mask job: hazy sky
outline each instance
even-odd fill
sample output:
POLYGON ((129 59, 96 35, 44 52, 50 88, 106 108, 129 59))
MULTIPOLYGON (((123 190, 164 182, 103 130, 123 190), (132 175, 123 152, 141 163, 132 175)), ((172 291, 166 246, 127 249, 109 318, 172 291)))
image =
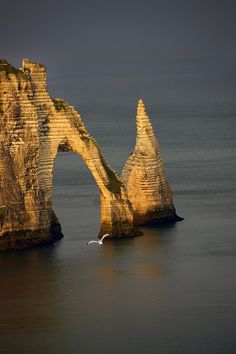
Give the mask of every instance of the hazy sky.
POLYGON ((106 97, 115 96, 125 97, 130 94, 130 98, 143 94, 148 96, 154 90, 160 90, 163 80, 175 80, 175 77, 212 76, 225 76, 228 85, 232 85, 231 80, 236 79, 236 0, 154 0, 121 0, 117 1, 109 0, 77 0, 5 1, 1 0, 1 12, 0 29, 1 37, 0 56, 6 59, 16 66, 20 66, 23 57, 27 57, 34 61, 39 61, 47 66, 49 78, 49 88, 54 96, 63 96, 74 104, 89 97, 106 101, 106 97))

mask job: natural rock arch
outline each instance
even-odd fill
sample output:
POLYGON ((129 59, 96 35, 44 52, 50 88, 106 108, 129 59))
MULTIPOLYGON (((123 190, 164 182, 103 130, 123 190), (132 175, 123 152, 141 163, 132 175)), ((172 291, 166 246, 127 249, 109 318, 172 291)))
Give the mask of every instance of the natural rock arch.
POLYGON ((103 156, 97 143, 86 129, 79 114, 76 110, 61 99, 52 99, 47 92, 46 83, 46 70, 43 65, 32 63, 25 58, 20 69, 16 69, 4 60, 0 60, 0 250, 25 248, 31 246, 55 241, 62 236, 60 225, 52 209, 52 183, 54 163, 58 150, 71 151, 80 155, 91 172, 100 190, 101 217, 100 236, 104 233, 109 233, 112 238, 130 237, 139 234, 134 228, 134 224, 153 223, 160 221, 177 221, 182 219, 176 215, 171 192, 165 173, 156 137, 142 101, 139 102, 137 113, 137 137, 135 149, 128 159, 123 170, 121 179, 113 170, 103 156))
POLYGON ((14 69, 7 63, 3 63, 6 67, 1 72, 0 91, 5 93, 1 101, 1 105, 4 117, 1 121, 0 150, 1 157, 0 162, 0 171, 4 188, 1 188, 0 201, 1 210, 0 219, 0 230, 2 248, 7 247, 8 243, 10 248, 28 245, 47 242, 61 236, 57 221, 52 211, 52 186, 53 168, 58 149, 72 151, 80 155, 91 172, 100 190, 101 210, 101 220, 100 235, 107 232, 113 237, 135 236, 133 225, 133 212, 123 183, 105 160, 97 143, 87 131, 77 111, 60 99, 54 100, 49 96, 46 87, 46 71, 44 66, 24 60, 20 70, 14 69))

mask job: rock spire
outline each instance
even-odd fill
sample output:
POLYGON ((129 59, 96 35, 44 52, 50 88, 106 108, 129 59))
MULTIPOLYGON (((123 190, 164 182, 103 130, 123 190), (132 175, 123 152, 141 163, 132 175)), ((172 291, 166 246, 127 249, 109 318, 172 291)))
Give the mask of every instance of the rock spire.
POLYGON ((134 220, 135 224, 155 223, 162 221, 178 221, 183 219, 176 215, 172 197, 172 193, 165 173, 158 142, 155 136, 152 125, 147 113, 142 99, 140 99, 138 103, 136 120, 137 130, 136 143, 134 151, 129 157, 122 172, 121 178, 123 181, 126 187, 129 199, 131 201, 134 212, 134 220))
POLYGON ((137 117, 137 136, 135 149, 128 160, 120 178, 105 159, 99 146, 87 130, 78 112, 62 99, 52 99, 48 94, 46 82, 46 68, 41 64, 33 63, 24 58, 21 69, 15 68, 5 60, 0 59, 0 250, 19 249, 53 242, 62 237, 61 227, 52 209, 52 184, 54 163, 58 151, 72 151, 80 155, 91 172, 100 190, 101 215, 100 234, 109 233, 111 238, 132 237, 141 233, 135 230, 134 225, 162 220, 169 221, 176 221, 180 219, 175 213, 171 191, 165 174, 157 140, 142 100, 138 102, 137 117))

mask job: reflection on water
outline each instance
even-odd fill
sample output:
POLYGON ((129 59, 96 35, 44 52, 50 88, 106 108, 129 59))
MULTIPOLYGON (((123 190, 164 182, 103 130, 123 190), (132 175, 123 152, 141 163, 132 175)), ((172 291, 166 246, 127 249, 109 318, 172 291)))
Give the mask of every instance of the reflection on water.
POLYGON ((161 277, 165 277, 167 272, 163 267, 158 265, 159 264, 151 263, 146 263, 148 264, 144 264, 138 267, 135 273, 139 276, 145 278, 161 277))
POLYGON ((122 240, 118 243, 111 240, 105 240, 101 252, 101 258, 99 262, 101 266, 100 275, 112 279, 126 277, 143 278, 165 277, 167 272, 167 268, 165 264, 160 262, 159 258, 157 257, 158 249, 164 245, 170 248, 171 239, 174 232, 175 224, 169 224, 171 225, 161 226, 159 229, 154 226, 139 228, 143 231, 144 235, 135 239, 122 240), (132 251, 132 257, 130 260, 130 254, 132 251))
MULTIPOLYGON (((1 286, 0 331, 1 335, 0 352, 7 353, 38 353, 55 351, 59 353, 111 353, 156 353, 159 347, 161 353, 168 353, 171 346, 173 353, 191 353, 193 346, 200 352, 212 353, 225 345, 225 338, 228 338, 227 352, 232 353, 234 348, 233 335, 233 319, 236 308, 234 279, 235 259, 199 256, 195 255, 192 246, 192 239, 187 230, 198 235, 198 229, 188 219, 183 223, 161 228, 149 227, 143 228, 144 236, 119 242, 106 240, 102 246, 87 246, 86 242, 94 235, 87 234, 85 239, 76 241, 67 234, 61 242, 49 247, 12 254, 1 254, 0 260, 1 274, 1 286), (207 340, 209 334, 215 344, 207 340), (184 246, 180 250, 179 243, 184 246)), ((198 236, 201 240, 208 236, 204 234, 198 236)))
POLYGON ((60 317, 60 313, 55 312, 54 302, 55 292, 55 287, 57 283, 57 270, 54 261, 54 246, 38 250, 33 250, 10 254, 1 254, 0 263, 1 271, 1 292, 0 329, 1 333, 10 334, 13 330, 21 331, 24 329, 30 330, 30 333, 37 333, 39 328, 51 327, 55 328, 60 317), (8 266, 6 270, 6 263, 8 266))
MULTIPOLYGON (((16 253, 0 254, 0 353, 9 354, 21 353, 28 354, 55 353, 112 354, 188 354, 192 353, 211 354, 232 354, 236 352, 235 330, 236 306, 235 271, 236 267, 235 210, 235 166, 234 161, 236 148, 234 104, 225 106, 218 111, 215 106, 202 110, 193 105, 185 112, 180 102, 176 107, 166 106, 158 121, 159 135, 167 172, 174 192, 175 204, 180 215, 185 217, 184 221, 173 225, 141 228, 145 236, 116 242, 107 239, 102 246, 87 246, 87 242, 97 236, 99 227, 98 188, 78 156, 71 154, 59 154, 54 172, 54 208, 63 227, 64 239, 52 246, 16 253), (230 123, 230 130, 225 122, 230 123)), ((130 142, 134 132, 131 127, 134 122, 128 119, 119 129, 114 129, 114 122, 106 115, 87 122, 91 127, 112 165, 119 171, 133 146, 130 142)))

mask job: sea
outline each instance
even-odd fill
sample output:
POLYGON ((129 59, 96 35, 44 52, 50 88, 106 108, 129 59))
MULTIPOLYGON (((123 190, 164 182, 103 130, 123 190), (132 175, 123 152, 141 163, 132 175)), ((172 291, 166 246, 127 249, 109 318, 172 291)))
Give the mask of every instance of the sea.
MULTIPOLYGON (((158 139, 165 168, 173 193, 174 202, 177 212, 184 220, 173 225, 139 227, 144 236, 131 239, 116 241, 104 241, 103 246, 87 245, 88 240, 96 240, 98 235, 100 214, 99 190, 92 176, 80 156, 70 153, 59 153, 55 162, 53 181, 53 208, 61 223, 64 236, 62 240, 50 246, 17 252, 0 253, 0 353, 5 354, 78 354, 236 354, 236 142, 236 90, 230 78, 191 77, 185 80, 170 77, 158 81, 158 93, 146 80, 141 92, 158 139)), ((79 99, 73 99, 89 132, 93 135, 111 166, 120 174, 129 155, 134 149, 136 132, 135 119, 138 96, 129 97, 127 86, 128 78, 119 81, 121 96, 112 98, 101 94, 94 100, 84 93, 73 93, 79 99)), ((151 78, 152 83, 158 78, 151 78)))

